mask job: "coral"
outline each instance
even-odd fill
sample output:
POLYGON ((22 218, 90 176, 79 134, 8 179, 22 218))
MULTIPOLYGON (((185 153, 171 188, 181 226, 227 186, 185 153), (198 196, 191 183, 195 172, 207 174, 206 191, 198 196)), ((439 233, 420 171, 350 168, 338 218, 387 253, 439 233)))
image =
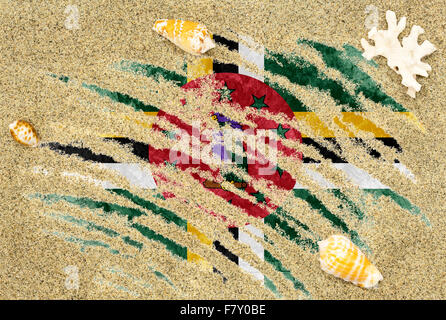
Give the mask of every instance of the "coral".
POLYGON ((375 42, 374 46, 370 45, 366 39, 361 39, 361 44, 364 49, 363 56, 369 60, 376 56, 380 55, 386 57, 388 66, 402 76, 402 84, 408 88, 407 93, 414 99, 416 92, 420 91, 421 86, 416 80, 416 75, 427 77, 428 75, 427 71, 431 71, 431 67, 428 63, 421 62, 421 58, 433 53, 436 49, 433 44, 426 40, 419 46, 417 37, 425 31, 420 26, 414 25, 411 30, 410 35, 402 39, 402 47, 397 36, 406 28, 406 17, 401 18, 398 23, 394 12, 390 10, 386 12, 386 18, 388 25, 388 30, 379 30, 375 27, 369 31, 368 37, 375 42))

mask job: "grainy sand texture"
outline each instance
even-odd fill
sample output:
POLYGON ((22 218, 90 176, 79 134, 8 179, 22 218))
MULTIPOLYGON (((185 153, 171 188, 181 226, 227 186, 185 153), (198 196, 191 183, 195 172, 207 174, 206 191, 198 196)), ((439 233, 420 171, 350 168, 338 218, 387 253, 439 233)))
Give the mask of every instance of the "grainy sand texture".
POLYGON ((441 0, 382 1, 378 0, 323 1, 265 0, 214 1, 206 0, 184 1, 24 1, 0 0, 0 191, 0 299, 446 299, 446 281, 445 138, 445 2, 441 0), (184 166, 167 158, 169 149, 189 142, 176 140, 174 130, 192 125, 194 121, 208 129, 223 130, 237 125, 277 129, 278 153, 273 175, 263 178, 242 165, 224 165, 202 159, 200 165, 184 166), (384 56, 368 61, 361 57, 361 38, 367 38, 370 24, 377 23, 378 29, 387 29, 385 11, 394 10, 398 19, 407 16, 407 27, 399 37, 407 36, 414 24, 425 29, 418 42, 429 40, 438 50, 422 60, 432 67, 428 78, 417 77, 422 86, 415 99, 408 96, 399 75, 389 68, 384 56), (321 271, 317 242, 334 234, 343 234, 359 246, 384 276, 378 287, 367 291, 321 271), (181 19, 202 22, 212 33, 217 46, 199 58, 186 53, 151 29, 156 19, 181 19), (7 126, 18 119, 29 121, 37 130, 41 143, 37 148, 27 148, 14 141, 7 126), (141 181, 138 185, 110 167, 125 168, 141 181), (244 105, 231 102, 243 100, 243 95, 256 98, 244 105), (223 78, 228 86, 227 99, 223 98, 223 78), (243 78, 248 72, 259 80, 243 78), (221 95, 216 103, 215 85, 221 95), (247 56, 240 47, 251 48, 247 56), (246 79, 231 87, 236 79, 246 79))

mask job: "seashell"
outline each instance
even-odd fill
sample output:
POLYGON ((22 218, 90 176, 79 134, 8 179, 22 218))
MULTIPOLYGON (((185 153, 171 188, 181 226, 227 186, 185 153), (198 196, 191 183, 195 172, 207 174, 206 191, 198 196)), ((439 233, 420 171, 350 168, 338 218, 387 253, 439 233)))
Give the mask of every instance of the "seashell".
POLYGON ((370 262, 360 249, 344 236, 340 235, 333 235, 325 240, 318 242, 320 254, 320 261, 322 270, 337 277, 341 278, 346 281, 349 281, 360 287, 367 288, 371 288, 377 285, 383 278, 383 277, 376 267, 372 264, 370 262))
POLYGON ((152 29, 166 38, 185 51, 196 56, 202 54, 216 46, 211 37, 210 33, 204 25, 194 22, 175 19, 162 19, 156 21, 152 29))
POLYGON ((32 147, 36 147, 39 141, 36 131, 33 126, 29 123, 23 120, 17 120, 9 125, 10 132, 14 139, 21 144, 32 147))

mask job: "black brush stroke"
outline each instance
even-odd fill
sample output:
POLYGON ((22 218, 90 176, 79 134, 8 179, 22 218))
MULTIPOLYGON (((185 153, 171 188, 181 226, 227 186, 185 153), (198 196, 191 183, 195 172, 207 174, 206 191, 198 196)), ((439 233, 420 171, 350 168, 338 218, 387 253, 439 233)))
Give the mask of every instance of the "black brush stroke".
POLYGON ((374 138, 381 142, 386 146, 393 148, 397 150, 397 152, 401 153, 403 151, 402 148, 395 138, 391 137, 377 137, 379 138, 374 138))
MULTIPOLYGON (((213 59, 213 72, 216 73, 239 73, 239 69, 237 65, 233 64, 228 64, 217 62, 213 59)), ((217 35, 213 35, 213 38, 217 45, 218 44, 227 46, 229 50, 234 51, 238 51, 238 43, 236 42, 217 35)))
POLYGON ((111 137, 103 139, 108 140, 116 141, 122 145, 130 145, 132 149, 132 153, 142 159, 149 161, 149 145, 138 141, 135 141, 131 139, 123 137, 111 137))
POLYGON ((50 142, 45 144, 51 149, 61 154, 72 155, 76 155, 84 160, 97 162, 102 163, 119 163, 110 156, 102 154, 97 154, 93 153, 90 149, 84 147, 80 147, 69 145, 64 145, 57 142, 50 142))
POLYGON ((373 157, 378 159, 381 158, 381 153, 376 150, 372 148, 362 139, 358 137, 354 138, 353 137, 355 143, 361 146, 366 149, 367 152, 373 157))
POLYGON ((215 249, 221 253, 227 258, 231 261, 238 265, 239 261, 239 260, 238 256, 234 254, 223 246, 219 241, 214 241, 213 244, 215 249))
MULTIPOLYGON (((341 157, 331 150, 330 150, 317 142, 313 139, 308 137, 303 137, 302 139, 302 143, 307 145, 312 146, 326 159, 330 160, 334 163, 347 163, 347 161, 341 157)), ((333 138, 327 138, 323 140, 328 140, 333 138)))

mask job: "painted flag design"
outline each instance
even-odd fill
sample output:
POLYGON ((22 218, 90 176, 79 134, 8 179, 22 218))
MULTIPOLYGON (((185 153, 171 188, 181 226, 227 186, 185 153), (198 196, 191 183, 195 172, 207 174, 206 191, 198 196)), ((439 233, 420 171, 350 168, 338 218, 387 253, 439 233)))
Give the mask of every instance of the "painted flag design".
MULTIPOLYGON (((247 37, 240 44, 214 35, 215 42, 239 53, 242 58, 253 64, 266 75, 256 74, 236 65, 221 63, 205 57, 196 63, 187 65, 187 77, 159 67, 130 61, 123 61, 115 66, 118 70, 143 74, 156 80, 161 77, 182 86, 186 86, 197 78, 212 74, 221 78, 236 79, 245 76, 263 81, 284 100, 299 121, 304 121, 320 134, 325 143, 303 132, 296 136, 300 142, 317 150, 322 158, 331 161, 334 168, 341 170, 366 193, 378 198, 382 196, 388 197, 405 210, 413 214, 421 215, 426 222, 419 209, 403 197, 397 194, 365 171, 348 163, 343 156, 342 149, 335 136, 316 115, 295 96, 267 76, 277 74, 298 85, 309 86, 328 93, 339 104, 345 107, 341 117, 332 120, 342 128, 346 128, 344 124, 349 123, 358 128, 372 133, 377 141, 399 153, 403 151, 398 142, 366 118, 366 113, 355 96, 345 90, 337 81, 328 79, 312 64, 299 58, 271 52, 258 45, 253 49, 246 45, 250 41, 247 37), (298 78, 296 70, 305 71, 306 79, 298 78)), ((368 98, 404 115, 417 126, 422 128, 415 118, 404 108, 385 94, 373 80, 355 65, 349 57, 354 57, 356 48, 344 45, 344 51, 314 42, 301 40, 302 45, 310 45, 321 54, 328 67, 336 68, 347 78, 358 85, 357 93, 362 93, 368 98)), ((309 226, 297 220, 283 208, 272 203, 267 196, 254 190, 250 194, 255 202, 273 206, 275 212, 268 214, 259 212, 258 216, 263 218, 263 223, 276 230, 287 239, 313 253, 318 252, 317 241, 321 240, 309 226)), ((148 206, 151 212, 160 213, 169 221, 200 238, 205 243, 219 251, 279 296, 276 285, 265 275, 223 246, 219 239, 208 239, 196 228, 173 212, 167 212, 110 185, 104 185, 107 189, 129 199, 140 206, 148 206)), ((295 181, 287 172, 278 167, 274 182, 280 186, 283 179, 288 189, 293 189, 294 197, 303 200, 335 229, 341 231, 359 247, 369 250, 359 234, 337 215, 331 211, 299 181, 295 181)), ((251 225, 228 228, 234 239, 246 244, 258 258, 270 264, 299 290, 310 296, 304 284, 297 279, 270 250, 264 249, 260 242, 267 241, 262 232, 251 225)), ((98 155, 85 148, 51 142, 46 145, 57 152, 65 154, 76 154, 86 160, 107 163, 106 166, 119 171, 135 184, 143 188, 154 188, 156 183, 148 172, 138 172, 137 166, 117 163, 112 155, 98 155)), ((334 195, 344 208, 348 208, 358 220, 363 220, 366 215, 358 205, 352 201, 336 186, 306 165, 321 162, 303 154, 301 160, 307 174, 323 188, 334 195)), ((93 84, 82 83, 82 87, 117 102, 145 112, 149 115, 155 115, 159 109, 127 94, 112 91, 93 84)), ((149 228, 135 223, 132 227, 147 237, 160 241, 184 259, 195 262, 203 260, 185 247, 173 242, 165 235, 158 235, 149 228)), ((117 141, 132 148, 134 155, 151 162, 150 145, 123 137, 109 137, 104 139, 117 141)), ((262 94, 250 96, 253 108, 259 110, 270 108, 271 103, 262 94)), ((363 146, 372 157, 380 158, 382 154, 372 148, 363 140, 346 130, 346 135, 359 145, 363 146)), ((216 112, 214 120, 223 124, 227 123, 234 129, 243 128, 244 124, 233 120, 230 116, 216 112)), ((125 212, 126 208, 114 207, 109 204, 92 203, 88 206, 100 208, 114 208, 120 212, 125 212)), ((284 138, 291 136, 286 124, 275 127, 284 138)), ((77 205, 89 203, 86 198, 81 201, 62 197, 57 201, 68 201, 77 205)), ((227 99, 236 97, 236 90, 230 84, 225 93, 227 99)), ((403 164, 396 160, 395 167, 402 172, 409 172, 403 164)), ((69 77, 51 75, 65 83, 70 81, 69 77)), ((214 272, 220 272, 215 267, 211 267, 214 272)), ((223 189, 217 192, 225 193, 223 189)))

